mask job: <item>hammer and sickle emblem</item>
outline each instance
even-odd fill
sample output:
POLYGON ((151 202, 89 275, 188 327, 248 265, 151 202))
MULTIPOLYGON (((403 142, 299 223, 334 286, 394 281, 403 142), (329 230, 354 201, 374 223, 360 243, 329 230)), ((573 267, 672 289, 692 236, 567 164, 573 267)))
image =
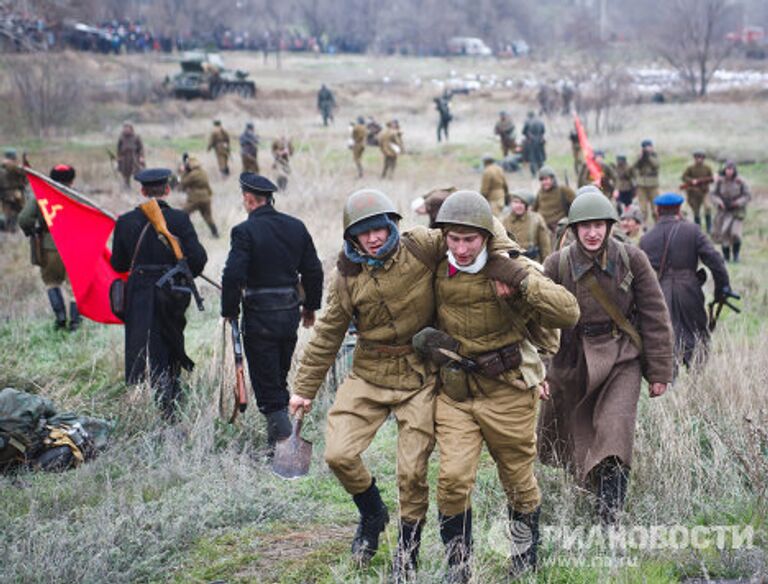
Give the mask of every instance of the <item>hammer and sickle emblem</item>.
POLYGON ((63 206, 59 204, 54 204, 50 205, 50 210, 48 209, 49 205, 49 201, 46 199, 40 199, 38 202, 41 212, 49 229, 52 226, 54 217, 56 216, 58 211, 63 209, 63 206))

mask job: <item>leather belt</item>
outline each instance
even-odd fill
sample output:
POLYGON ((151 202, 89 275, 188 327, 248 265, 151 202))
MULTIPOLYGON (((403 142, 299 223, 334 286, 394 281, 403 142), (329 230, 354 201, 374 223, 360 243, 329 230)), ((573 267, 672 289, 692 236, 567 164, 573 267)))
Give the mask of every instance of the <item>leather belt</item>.
POLYGON ((579 324, 577 328, 584 337, 595 337, 607 334, 612 334, 617 331, 616 327, 612 321, 597 323, 585 323, 579 324))
POLYGON ((403 356, 411 354, 414 352, 413 348, 410 344, 406 345, 391 345, 374 343, 358 340, 357 345, 361 350, 374 352, 391 356, 403 356))
POLYGON ((249 297, 256 296, 264 294, 279 294, 296 293, 297 291, 296 287, 292 286, 287 286, 283 287, 271 287, 249 288, 244 289, 243 294, 244 297, 249 297))

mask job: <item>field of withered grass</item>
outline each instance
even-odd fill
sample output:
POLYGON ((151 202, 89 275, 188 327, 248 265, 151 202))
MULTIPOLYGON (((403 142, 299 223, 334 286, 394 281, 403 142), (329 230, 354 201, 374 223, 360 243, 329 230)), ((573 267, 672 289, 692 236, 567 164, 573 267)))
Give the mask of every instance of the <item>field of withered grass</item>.
MULTIPOLYGON (((386 582, 397 533, 393 522, 386 531, 382 548, 368 571, 356 572, 347 557, 357 512, 322 460, 324 416, 334 396, 326 390, 306 423, 306 437, 315 444, 309 478, 285 483, 272 475, 263 458, 265 427, 254 406, 232 427, 217 420, 218 390, 234 376, 229 358, 222 361, 219 304, 214 287, 201 283, 207 311, 189 310, 188 351, 198 366, 184 379, 187 395, 181 421, 170 429, 158 418, 146 387, 128 388, 123 384, 122 329, 88 322, 76 334, 55 333, 40 277, 28 263, 27 241, 20 235, 0 235, 0 387, 10 386, 48 395, 61 407, 117 421, 110 448, 93 462, 64 474, 21 473, 0 479, 0 583, 75 582, 386 582)), ((768 101, 750 101, 631 106, 622 110, 622 127, 613 134, 591 138, 594 145, 632 156, 645 136, 654 139, 661 157, 663 189, 673 190, 693 148, 701 147, 713 156, 748 161, 740 170, 755 194, 748 216, 742 264, 730 266, 734 289, 744 294, 742 315, 726 313, 716 329, 710 361, 700 371, 682 372, 673 389, 660 400, 641 399, 635 458, 624 524, 636 544, 618 550, 579 530, 594 526, 593 503, 563 472, 537 466, 544 497, 542 520, 545 531, 537 582, 674 582, 695 579, 759 581, 768 577, 768 344, 765 333, 768 316, 768 161, 763 144, 768 127, 768 101), (657 525, 754 534, 744 545, 670 545, 657 548, 641 538, 657 525)), ((329 274, 341 241, 341 208, 347 194, 364 185, 384 189, 401 208, 406 226, 422 222, 410 212, 410 200, 435 187, 479 188, 479 156, 498 150, 491 131, 499 109, 509 109, 518 123, 533 104, 525 91, 497 89, 454 98, 455 119, 449 144, 436 144, 433 78, 501 67, 512 77, 526 65, 375 58, 286 58, 279 72, 256 56, 238 56, 233 64, 253 71, 261 93, 254 104, 232 97, 218 102, 164 102, 134 106, 118 103, 94 104, 94 121, 44 140, 19 129, 13 138, 4 131, 2 140, 28 150, 32 163, 43 170, 61 161, 78 168, 80 188, 110 212, 121 213, 140 201, 136 192, 124 192, 111 172, 105 148, 113 148, 122 119, 132 119, 145 142, 148 165, 176 167, 184 150, 201 158, 213 182, 215 219, 225 237, 214 241, 198 216, 193 219, 210 258, 205 273, 217 280, 226 259, 229 229, 244 218, 235 177, 222 181, 205 146, 212 119, 220 118, 233 137, 252 119, 265 141, 286 133, 298 146, 287 192, 276 197, 278 207, 305 220, 329 274), (360 115, 400 119, 406 146, 393 181, 379 180, 380 153, 369 148, 365 155, 366 178, 358 181, 346 144, 349 121, 360 115), (325 81, 336 91, 341 107, 334 126, 324 129, 314 108, 316 90, 325 81)), ((506 509, 492 460, 485 452, 474 496, 477 582, 504 582, 507 547, 503 527, 506 509)), ((365 455, 396 517, 395 456, 396 426, 388 422, 365 455)), ((417 582, 439 582, 444 568, 433 497, 417 582)), ((548 120, 548 154, 558 174, 571 167, 568 117, 548 120)), ((533 188, 526 171, 508 176, 511 186, 533 188)), ((173 68, 166 62, 144 64, 160 78, 173 68)), ((266 143, 259 158, 268 175, 272 175, 266 143)), ((435 487, 437 454, 430 465, 430 486, 435 487)), ((297 357, 310 334, 302 329, 297 357)), ((182 204, 183 194, 173 193, 172 204, 182 204)))

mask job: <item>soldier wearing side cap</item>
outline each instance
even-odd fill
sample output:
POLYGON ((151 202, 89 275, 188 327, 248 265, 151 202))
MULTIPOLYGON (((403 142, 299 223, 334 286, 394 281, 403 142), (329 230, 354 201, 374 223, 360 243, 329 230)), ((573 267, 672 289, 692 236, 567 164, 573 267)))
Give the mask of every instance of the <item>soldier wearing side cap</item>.
POLYGON ((278 440, 288 437, 292 429, 287 413, 288 398, 287 379, 297 339, 297 331, 300 321, 305 328, 314 325, 315 311, 320 308, 323 284, 323 271, 312 238, 302 221, 275 209, 273 199, 277 186, 265 177, 251 173, 242 173, 240 179, 243 205, 248 214, 248 218, 231 230, 231 246, 222 277, 222 316, 229 319, 238 317, 242 311, 242 328, 250 378, 259 411, 266 417, 268 445, 271 449, 278 440))
POLYGON ((617 205, 621 211, 631 206, 633 203, 635 195, 635 169, 629 165, 625 155, 617 155, 615 167, 616 179, 616 189, 618 193, 617 205))
POLYGON ((118 169, 124 180, 124 186, 126 189, 130 188, 130 178, 145 167, 145 156, 143 144, 141 137, 136 133, 133 124, 127 121, 123 123, 123 127, 117 143, 117 161, 118 169))
POLYGON ((702 286, 706 278, 706 273, 703 269, 699 270, 699 261, 709 269, 714 279, 714 299, 721 299, 730 289, 729 275, 722 257, 697 225, 683 220, 681 214, 682 196, 676 193, 666 193, 657 197, 654 202, 658 218, 656 225, 641 238, 640 248, 645 252, 657 274, 672 321, 675 334, 675 353, 678 361, 690 367, 706 357, 709 340, 708 322, 702 286))
POLYGON ((538 176, 540 188, 531 207, 533 211, 539 212, 553 235, 556 231, 558 222, 567 215, 569 209, 575 197, 574 191, 568 186, 558 184, 556 174, 553 168, 549 166, 544 166, 539 171, 538 176))
MULTIPOLYGON (((52 236, 35 197, 29 196, 19 216, 19 226, 30 239, 32 264, 39 266, 41 278, 46 288, 49 302, 55 317, 55 328, 61 330, 67 327, 67 311, 62 288, 66 281, 67 273, 52 236)), ((64 164, 58 164, 50 172, 50 179, 70 188, 74 181, 76 174, 74 167, 64 164)), ((69 331, 73 332, 77 330, 82 322, 74 298, 69 305, 69 331)), ((69 295, 73 298, 70 290, 69 295)))
POLYGON ((196 211, 200 213, 215 239, 219 237, 218 229, 213 220, 211 205, 213 193, 207 174, 198 159, 185 153, 183 157, 183 163, 180 169, 181 173, 179 188, 187 194, 187 202, 183 211, 190 215, 196 211))
POLYGON ((365 150, 366 140, 368 133, 368 129, 365 123, 365 119, 360 115, 351 129, 351 147, 354 163, 358 174, 358 178, 362 178, 363 174, 362 157, 365 150))
POLYGON ((380 149, 384 157, 384 163, 381 178, 394 178, 394 174, 398 158, 400 154, 404 153, 405 148, 399 123, 396 119, 386 123, 386 128, 378 134, 378 141, 380 149))
MULTIPOLYGON (((185 313, 190 301, 190 294, 155 285, 178 261, 169 245, 160 238, 139 207, 119 216, 114 229, 111 264, 118 272, 130 272, 126 286, 125 333, 125 376, 127 384, 136 384, 148 379, 166 419, 174 419, 178 400, 181 396, 180 375, 181 369, 191 370, 194 364, 185 351, 184 343, 185 313)), ((172 171, 161 168, 151 168, 140 171, 134 178, 141 184, 141 194, 148 199, 156 199, 169 230, 177 239, 193 276, 200 275, 207 261, 207 255, 199 240, 189 217, 185 212, 171 208, 166 201, 170 193, 169 180, 172 171)))
POLYGON ((531 208, 535 198, 534 194, 523 190, 513 190, 510 195, 510 211, 502 217, 501 221, 510 236, 523 248, 525 257, 542 263, 551 252, 552 241, 551 234, 542 216, 531 208))
POLYGON ((636 183, 636 194, 638 202, 646 221, 649 225, 653 223, 653 216, 652 211, 653 201, 659 193, 659 181, 660 165, 657 153, 656 154, 652 140, 648 139, 644 139, 641 143, 641 154, 634 163, 632 167, 635 171, 636 183))
MULTIPOLYGON (((605 160, 605 154, 603 150, 595 150, 593 154, 595 164, 601 169, 601 176, 598 188, 603 192, 605 196, 612 200, 618 197, 617 186, 617 176, 613 165, 605 160)), ((593 178, 587 164, 583 164, 578 179, 578 186, 581 187, 593 184, 593 178)))
POLYGON ((705 163, 706 153, 702 150, 697 150, 693 152, 694 163, 688 166, 681 177, 683 182, 682 188, 686 191, 687 201, 694 215, 694 220, 697 225, 701 226, 701 208, 704 207, 705 217, 705 226, 707 234, 711 233, 712 227, 712 220, 711 205, 708 196, 710 184, 714 182, 714 174, 712 169, 709 165, 705 163))
POLYGON ((724 258, 728 261, 739 262, 742 241, 743 223, 746 217, 747 206, 751 199, 751 194, 748 184, 739 176, 736 162, 728 161, 724 166, 710 194, 712 200, 717 209, 713 230, 713 240, 721 245, 724 258))
POLYGON ((494 134, 498 136, 500 141, 500 145, 502 153, 502 157, 505 158, 511 153, 515 152, 517 148, 515 134, 515 125, 508 113, 502 110, 499 114, 499 118, 494 127, 494 134))

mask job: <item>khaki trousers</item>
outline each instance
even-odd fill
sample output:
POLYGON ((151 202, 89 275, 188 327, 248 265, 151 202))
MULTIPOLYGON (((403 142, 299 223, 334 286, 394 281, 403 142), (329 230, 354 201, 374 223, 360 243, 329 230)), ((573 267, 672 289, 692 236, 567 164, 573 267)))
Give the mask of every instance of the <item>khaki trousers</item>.
POLYGON ((215 224, 213 220, 211 208, 211 199, 206 200, 200 200, 194 201, 188 200, 184 208, 184 212, 190 215, 196 211, 199 211, 205 222, 212 230, 215 229, 215 224))
POLYGON ((471 507, 471 495, 475 481, 483 443, 485 443, 497 466, 498 475, 510 505, 519 512, 530 513, 540 505, 541 496, 533 470, 536 454, 536 437, 535 430, 538 391, 511 388, 458 403, 441 393, 437 399, 436 416, 436 433, 440 456, 440 465, 437 492, 438 511, 447 516, 460 514, 471 507))
POLYGON ((647 226, 651 226, 655 223, 653 213, 653 200, 659 193, 659 187, 646 187, 636 186, 636 199, 639 203, 642 212, 647 226))
POLYGON ((66 276, 66 270, 58 251, 55 249, 41 249, 40 265, 40 271, 42 279, 47 288, 58 287, 64 283, 66 276))
POLYGON ((366 450, 389 415, 393 413, 398 425, 397 474, 401 518, 408 522, 420 521, 426 516, 428 505, 427 463, 435 444, 434 433, 435 377, 430 377, 429 382, 418 390, 399 390, 373 385, 361 379, 352 373, 339 388, 333 405, 328 413, 325 458, 326 462, 347 491, 352 495, 362 493, 371 485, 372 477, 362 461, 361 454, 366 450))

